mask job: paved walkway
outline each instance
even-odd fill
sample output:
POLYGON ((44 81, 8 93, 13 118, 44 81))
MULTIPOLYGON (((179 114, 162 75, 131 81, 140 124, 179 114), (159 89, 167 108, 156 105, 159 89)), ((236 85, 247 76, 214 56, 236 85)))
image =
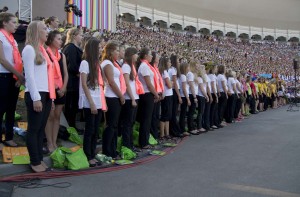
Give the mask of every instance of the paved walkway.
POLYGON ((200 196, 207 197, 262 197, 268 196, 285 197, 300 197, 300 112, 286 112, 287 107, 274 110, 270 110, 253 116, 241 123, 237 123, 220 130, 213 131, 206 134, 191 137, 173 153, 151 163, 120 171, 76 177, 70 177, 59 179, 44 180, 40 183, 49 184, 60 182, 69 182, 73 185, 69 188, 61 189, 48 187, 40 189, 15 189, 13 197, 42 196, 46 197, 50 196, 63 197, 69 196, 76 197, 88 196, 93 197, 103 196, 108 197, 112 196, 149 197, 167 196, 178 197, 200 196))

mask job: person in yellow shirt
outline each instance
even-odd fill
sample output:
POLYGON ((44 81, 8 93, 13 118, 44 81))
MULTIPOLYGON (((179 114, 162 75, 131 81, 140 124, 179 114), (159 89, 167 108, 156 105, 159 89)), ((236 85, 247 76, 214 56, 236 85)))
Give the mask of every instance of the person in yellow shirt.
POLYGON ((257 85, 258 89, 259 105, 259 110, 260 112, 263 111, 264 103, 264 92, 265 94, 263 84, 263 78, 259 78, 258 81, 257 85))
POLYGON ((276 80, 274 79, 272 79, 270 83, 270 87, 272 102, 272 107, 273 109, 277 108, 277 91, 276 80))

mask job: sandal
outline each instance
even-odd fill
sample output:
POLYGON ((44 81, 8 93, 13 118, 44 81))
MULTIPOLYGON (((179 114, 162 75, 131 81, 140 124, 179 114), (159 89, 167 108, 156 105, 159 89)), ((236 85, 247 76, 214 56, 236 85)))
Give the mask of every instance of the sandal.
POLYGON ((151 145, 147 145, 141 148, 145 150, 149 149, 153 149, 155 148, 151 145))
POLYGON ((17 144, 12 140, 8 140, 10 141, 5 141, 2 143, 6 146, 11 147, 16 147, 19 145, 17 144))

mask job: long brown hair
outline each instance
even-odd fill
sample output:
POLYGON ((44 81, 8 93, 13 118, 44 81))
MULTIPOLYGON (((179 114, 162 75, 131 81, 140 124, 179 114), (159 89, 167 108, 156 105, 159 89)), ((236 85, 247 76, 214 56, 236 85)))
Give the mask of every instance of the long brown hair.
POLYGON ((0 29, 4 28, 4 24, 2 23, 6 22, 6 23, 10 21, 12 19, 10 18, 17 17, 15 15, 11 13, 5 13, 7 12, 3 13, 0 13, 0 29))
POLYGON ((180 70, 181 74, 186 75, 187 74, 187 70, 189 66, 190 65, 186 62, 184 62, 180 64, 180 70))
POLYGON ((109 61, 114 62, 112 55, 112 52, 118 48, 119 46, 119 44, 115 41, 109 41, 105 46, 102 52, 102 61, 107 60, 111 60, 109 61))
POLYGON ((162 73, 166 70, 168 70, 168 63, 170 60, 170 58, 169 57, 165 55, 166 56, 162 56, 160 59, 159 64, 159 70, 161 74, 162 75, 164 74, 162 73))
POLYGON ((141 64, 143 59, 144 61, 145 57, 145 56, 149 54, 150 50, 148 47, 145 47, 141 49, 139 53, 139 56, 137 62, 137 63, 138 68, 141 64))
POLYGON ((135 77, 132 71, 133 68, 132 67, 135 66, 136 62, 132 62, 132 59, 133 55, 137 54, 137 52, 138 52, 136 48, 132 47, 130 47, 126 49, 125 52, 125 58, 124 58, 126 63, 131 67, 131 70, 129 77, 131 81, 132 80, 133 81, 136 76, 135 77))
POLYGON ((98 87, 98 69, 100 65, 99 64, 99 46, 100 42, 98 39, 94 38, 90 38, 85 45, 83 53, 82 59, 87 61, 89 65, 89 73, 87 79, 87 84, 89 88, 94 90, 97 85, 98 87))

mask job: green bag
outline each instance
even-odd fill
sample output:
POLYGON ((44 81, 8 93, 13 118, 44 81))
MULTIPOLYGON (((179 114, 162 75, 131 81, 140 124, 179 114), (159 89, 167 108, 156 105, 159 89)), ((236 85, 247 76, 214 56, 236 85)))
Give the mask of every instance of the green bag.
POLYGON ((152 145, 157 145, 158 143, 156 139, 150 134, 149 139, 149 144, 152 145))
POLYGON ((139 132, 135 130, 133 132, 133 142, 134 146, 138 147, 139 145, 139 132))
MULTIPOLYGON (((15 121, 20 120, 22 119, 21 115, 15 112, 15 121)), ((6 113, 4 113, 3 117, 3 121, 7 120, 6 119, 6 113)))
POLYGON ((118 137, 117 140, 117 152, 121 153, 119 152, 121 152, 122 144, 122 137, 118 137))
POLYGON ((81 148, 76 151, 76 152, 69 154, 66 155, 66 158, 68 162, 68 164, 67 166, 69 170, 77 170, 89 168, 89 164, 86 156, 82 148, 81 148))
MULTIPOLYGON (((139 146, 139 132, 135 130, 133 132, 133 142, 134 146, 139 146)), ((150 134, 149 139, 149 144, 152 145, 157 145, 158 143, 156 139, 150 134)))
POLYGON ((83 140, 78 134, 75 128, 71 127, 67 128, 68 133, 70 134, 69 139, 70 141, 76 143, 77 145, 81 145, 83 144, 83 140))
POLYGON ((66 159, 66 154, 72 154, 72 151, 68 148, 64 147, 60 147, 56 149, 50 156, 51 160, 52 158, 53 166, 54 168, 58 168, 62 169, 68 166, 68 163, 66 159))
POLYGON ((21 91, 25 90, 25 86, 23 85, 20 86, 20 91, 21 91))
POLYGON ((121 151, 121 153, 122 159, 127 160, 135 159, 137 155, 136 154, 135 152, 134 152, 130 149, 124 146, 122 146, 121 151))

